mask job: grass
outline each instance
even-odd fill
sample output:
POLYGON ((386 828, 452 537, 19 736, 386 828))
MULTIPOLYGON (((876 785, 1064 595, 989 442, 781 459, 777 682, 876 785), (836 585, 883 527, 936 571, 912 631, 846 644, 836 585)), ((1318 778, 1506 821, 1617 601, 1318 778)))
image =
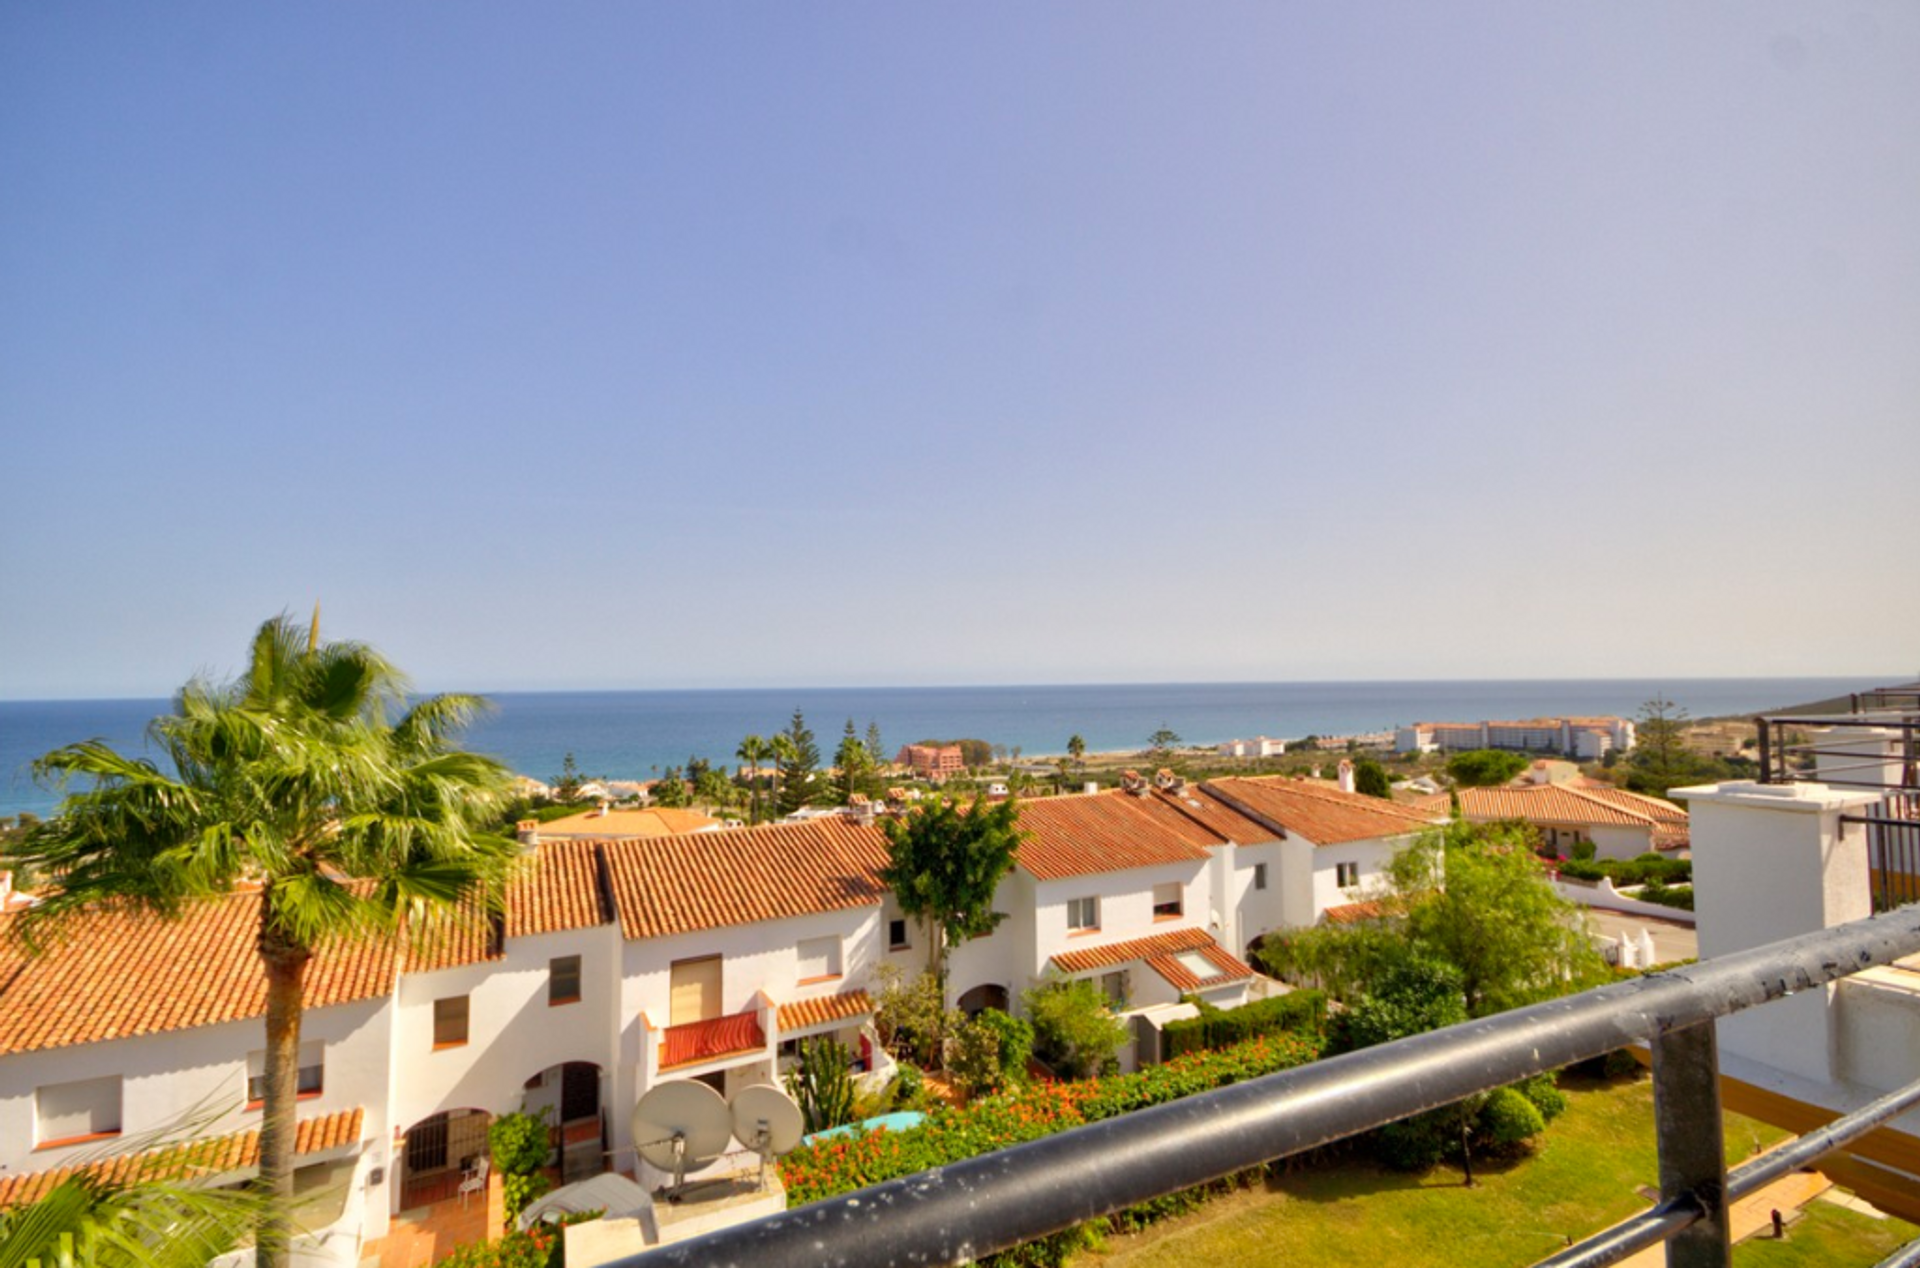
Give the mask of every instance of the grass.
MULTIPOLYGON (((1624 1081, 1562 1080, 1571 1103, 1531 1157, 1515 1163, 1476 1167, 1476 1187, 1467 1190, 1454 1167, 1411 1176, 1356 1162, 1274 1177, 1259 1188, 1219 1199, 1197 1212, 1131 1236, 1110 1238, 1107 1252, 1081 1257, 1082 1268, 1132 1268, 1199 1263, 1375 1268, 1381 1265, 1527 1265, 1648 1205, 1639 1188, 1657 1184, 1657 1158, 1653 1139, 1651 1080, 1643 1077, 1624 1081)), ((1730 1165, 1787 1135, 1759 1121, 1728 1113, 1724 1131, 1730 1165)), ((1757 1263, 1846 1262, 1807 1260, 1753 1261, 1757 1263)), ((1796 1244, 1795 1229, 1782 1248, 1796 1244)))
POLYGON ((1872 1265, 1920 1235, 1920 1227, 1893 1217, 1878 1219, 1822 1201, 1811 1202, 1800 1219, 1788 1225, 1785 1241, 1774 1241, 1769 1233, 1760 1233, 1735 1246, 1734 1262, 1738 1268, 1832 1268, 1837 1265, 1872 1265))

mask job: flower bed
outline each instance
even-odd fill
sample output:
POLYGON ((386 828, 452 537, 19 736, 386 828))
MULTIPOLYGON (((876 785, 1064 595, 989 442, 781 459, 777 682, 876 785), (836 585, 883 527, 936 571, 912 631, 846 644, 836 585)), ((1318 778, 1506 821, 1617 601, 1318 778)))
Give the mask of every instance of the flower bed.
POLYGON ((979 1100, 963 1108, 936 1107, 921 1126, 904 1132, 878 1132, 801 1147, 781 1160, 779 1169, 792 1207, 1035 1139, 1090 1122, 1307 1063, 1320 1054, 1318 1037, 1282 1033, 1264 1035, 1227 1049, 1194 1053, 1133 1074, 1079 1082, 1036 1083, 1002 1096, 979 1100))

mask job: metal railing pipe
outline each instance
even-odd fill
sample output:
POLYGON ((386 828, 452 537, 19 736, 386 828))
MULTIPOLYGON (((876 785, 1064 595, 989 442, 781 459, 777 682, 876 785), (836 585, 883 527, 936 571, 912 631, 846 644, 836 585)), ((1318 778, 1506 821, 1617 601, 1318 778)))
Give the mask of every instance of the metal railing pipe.
POLYGON ((1920 908, 1910 908, 1512 1011, 1173 1101, 649 1251, 644 1268, 673 1264, 752 1265, 936 1264, 966 1261, 1275 1159, 1318 1146, 1512 1082, 1826 983, 1920 951, 1920 908))

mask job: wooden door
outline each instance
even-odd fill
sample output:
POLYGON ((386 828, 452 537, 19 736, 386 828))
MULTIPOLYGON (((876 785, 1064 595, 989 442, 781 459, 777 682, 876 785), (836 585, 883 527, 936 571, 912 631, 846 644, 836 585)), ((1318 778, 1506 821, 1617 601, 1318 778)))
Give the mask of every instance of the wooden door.
POLYGON ((674 962, 671 969, 670 1026, 718 1018, 721 1014, 722 959, 718 956, 674 962))

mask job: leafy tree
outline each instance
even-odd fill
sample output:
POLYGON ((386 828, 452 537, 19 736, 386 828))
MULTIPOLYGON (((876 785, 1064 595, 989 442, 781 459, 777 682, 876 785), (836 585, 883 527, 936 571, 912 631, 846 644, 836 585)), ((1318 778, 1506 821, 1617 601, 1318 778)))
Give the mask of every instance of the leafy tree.
POLYGON ((808 1133, 826 1130, 852 1122, 854 1118, 855 1089, 848 1052, 838 1041, 828 1036, 805 1039, 800 1045, 798 1062, 787 1078, 788 1091, 801 1109, 808 1133))
POLYGON ((561 773, 553 777, 550 783, 554 800, 565 803, 571 803, 580 799, 581 791, 585 781, 578 767, 573 753, 569 752, 564 755, 561 773))
POLYGON ((246 671, 229 685, 190 681, 176 697, 174 712, 150 724, 149 739, 164 753, 166 766, 123 756, 97 740, 46 753, 34 765, 42 781, 87 784, 65 796, 58 815, 0 856, 0 864, 16 860, 60 881, 23 917, 31 948, 81 910, 140 908, 173 918, 195 900, 232 893, 240 880, 258 882, 256 947, 266 985, 265 1084, 258 1187, 265 1196, 256 1242, 263 1266, 285 1268, 288 1256, 299 1042, 306 967, 319 946, 332 939, 389 935, 409 913, 452 912, 472 897, 497 904, 517 846, 491 829, 508 794, 508 775, 495 761, 454 749, 452 739, 485 702, 466 695, 418 700, 391 725, 385 718, 406 706, 405 678, 361 643, 319 641, 317 615, 309 632, 284 615, 265 622, 255 634, 246 671))
POLYGON ((1344 1048, 1358 1050, 1468 1020, 1463 974, 1449 963, 1422 955, 1404 942, 1400 956, 1382 969, 1355 1003, 1340 1018, 1339 1026, 1344 1048))
POLYGON ((948 1044, 946 1068, 955 1086, 968 1098, 1000 1091, 1004 1082, 1004 1069, 1001 1058, 1000 1035, 988 1026, 980 1024, 978 1018, 971 1018, 962 1022, 955 1030, 948 1044))
POLYGON ((1389 777, 1383 766, 1371 758, 1362 758, 1355 766, 1355 790, 1362 794, 1384 799, 1391 799, 1391 789, 1389 777))
POLYGON ((1004 916, 991 908, 999 881, 1013 868, 1015 851, 1021 838, 1016 798, 991 804, 981 795, 965 810, 942 798, 922 803, 903 816, 885 819, 882 826, 888 838, 889 861, 879 874, 905 914, 918 919, 928 935, 929 966, 945 998, 949 942, 990 934, 1004 916))
POLYGON ((709 769, 701 774, 696 782, 694 792, 695 800, 718 812, 730 809, 738 800, 738 788, 719 770, 709 769))
POLYGON ((869 794, 874 784, 873 766, 867 746, 856 734, 853 722, 850 717, 846 722, 843 737, 836 751, 835 762, 834 798, 841 805, 849 804, 855 793, 869 794))
POLYGON ((1034 1029, 1034 1051, 1052 1068, 1070 1078, 1087 1078, 1101 1073, 1128 1039, 1126 1025, 1110 1013, 1105 996, 1095 983, 1085 978, 1045 980, 1022 994, 1022 1002, 1034 1029))
POLYGON ((796 709, 788 729, 775 739, 778 764, 779 787, 776 792, 776 808, 781 816, 791 815, 812 802, 819 793, 813 786, 820 759, 820 752, 813 733, 807 726, 801 711, 796 709))
POLYGON ((759 786, 760 764, 773 756, 772 747, 768 740, 757 734, 749 734, 742 739, 736 753, 736 758, 748 766, 749 795, 750 799, 749 822, 756 823, 760 822, 760 799, 759 786))
POLYGON ((668 767, 651 786, 650 795, 653 804, 664 807, 679 808, 689 806, 691 799, 681 769, 677 767, 668 767))
POLYGON ((1457 785, 1465 787, 1492 787, 1508 782, 1528 767, 1529 759, 1522 754, 1494 749, 1478 749, 1455 754, 1447 760, 1446 771, 1457 785))
POLYGON ((1730 777, 1733 769, 1727 763, 1693 753, 1685 743, 1690 720, 1687 710, 1667 699, 1657 697, 1645 703, 1637 715, 1635 746, 1617 766, 1615 778, 1622 778, 1630 790, 1664 798, 1673 787, 1730 777))
POLYGON ((1088 744, 1080 734, 1076 733, 1069 737, 1067 744, 1067 751, 1069 756, 1076 765, 1084 765, 1084 759, 1088 744))
POLYGON ((551 1149, 549 1128, 542 1117, 523 1112, 499 1115, 488 1126, 488 1141, 492 1164, 502 1177, 503 1200, 507 1227, 512 1228, 518 1214, 552 1187, 543 1171, 551 1149))
POLYGON ((908 977, 894 964, 882 963, 875 967, 875 1026, 883 1045, 897 1057, 926 1068, 939 1068, 942 1035, 956 1028, 961 1020, 958 1010, 946 1009, 941 982, 931 971, 908 977))
POLYGON ((1161 727, 1152 733, 1148 741, 1150 751, 1157 756, 1163 756, 1182 743, 1182 738, 1163 723, 1161 727))

